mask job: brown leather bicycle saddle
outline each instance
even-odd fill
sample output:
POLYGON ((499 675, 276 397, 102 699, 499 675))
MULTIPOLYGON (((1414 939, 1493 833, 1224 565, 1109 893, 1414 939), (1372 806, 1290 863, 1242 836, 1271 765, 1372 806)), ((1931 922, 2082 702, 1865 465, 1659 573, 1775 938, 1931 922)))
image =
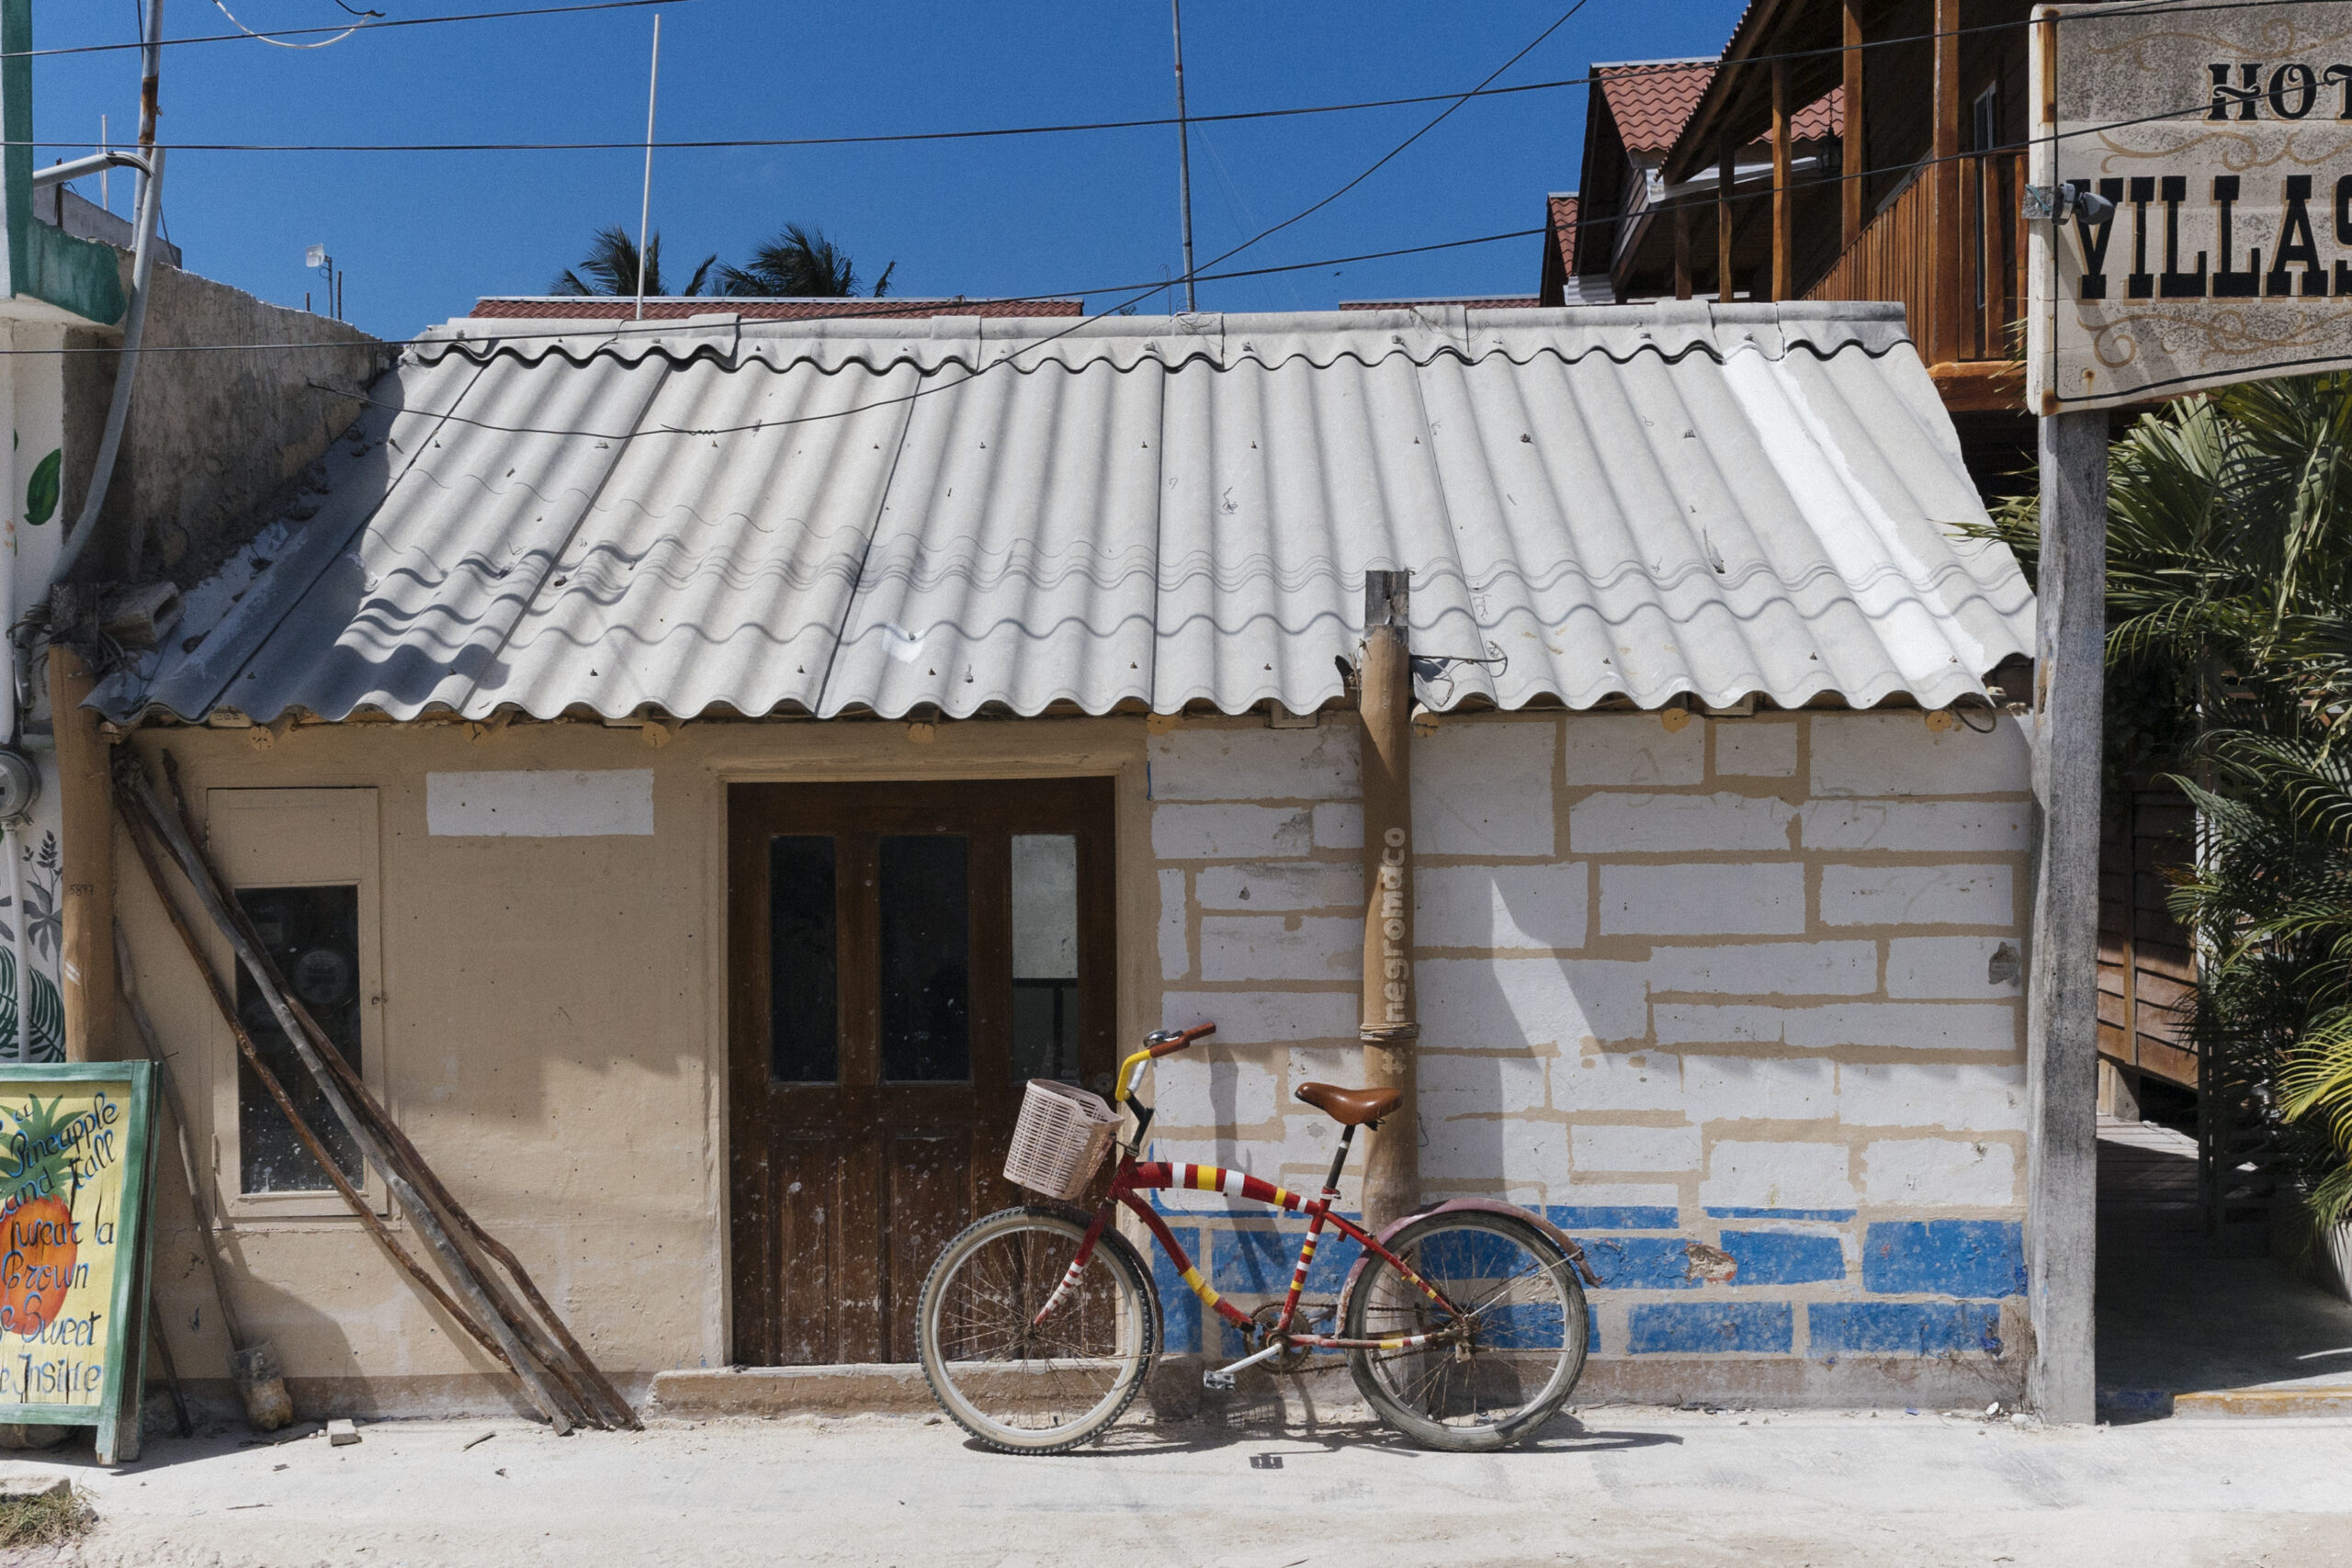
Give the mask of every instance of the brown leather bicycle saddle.
POLYGON ((1353 1089, 1319 1083, 1305 1083, 1295 1090, 1295 1099, 1321 1110, 1343 1126, 1354 1126, 1377 1122, 1397 1109, 1403 1099, 1402 1090, 1394 1088, 1353 1089))

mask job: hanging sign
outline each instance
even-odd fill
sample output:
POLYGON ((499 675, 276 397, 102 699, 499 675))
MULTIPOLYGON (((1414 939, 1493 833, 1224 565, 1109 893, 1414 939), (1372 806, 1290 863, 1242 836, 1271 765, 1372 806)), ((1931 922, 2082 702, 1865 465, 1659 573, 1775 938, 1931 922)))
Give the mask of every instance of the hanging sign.
POLYGON ((2352 4, 2243 4, 2180 0, 2176 4, 2049 6, 2034 11, 2031 80, 2039 84, 2027 205, 2035 237, 2030 322, 2030 405, 2044 413, 2127 404, 2228 383, 2352 366, 2352 4))
POLYGON ((110 1462, 114 1438, 126 1416, 135 1421, 141 1393, 151 1066, 145 1062, 0 1066, 0 1423, 96 1426, 101 1462, 110 1462))

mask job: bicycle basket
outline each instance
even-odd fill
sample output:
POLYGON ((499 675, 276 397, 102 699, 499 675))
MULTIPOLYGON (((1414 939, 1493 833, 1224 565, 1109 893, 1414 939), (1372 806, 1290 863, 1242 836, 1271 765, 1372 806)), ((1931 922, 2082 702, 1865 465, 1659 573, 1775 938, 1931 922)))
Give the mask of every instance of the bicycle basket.
POLYGON ((1069 1201, 1080 1195, 1092 1179, 1106 1153, 1119 1114, 1101 1097, 1073 1086, 1041 1077, 1028 1081, 1003 1170, 1007 1180, 1053 1198, 1069 1201))

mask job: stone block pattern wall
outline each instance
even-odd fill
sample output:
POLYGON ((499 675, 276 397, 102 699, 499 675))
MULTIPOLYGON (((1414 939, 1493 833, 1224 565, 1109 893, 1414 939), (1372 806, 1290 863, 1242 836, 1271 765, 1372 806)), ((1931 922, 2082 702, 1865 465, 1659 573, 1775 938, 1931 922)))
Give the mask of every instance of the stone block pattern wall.
MULTIPOLYGON (((1491 1195, 1538 1209, 1583 1243, 1604 1284, 1593 1293, 1596 1358, 1759 1359, 1828 1366, 1849 1358, 2018 1358, 2023 1311, 2023 928, 2028 908, 2028 748, 2014 722, 1980 733, 1907 712, 1695 719, 1672 731, 1655 715, 1487 716, 1449 720, 1414 745, 1420 1166, 1425 1197, 1491 1195)), ((1319 1190, 1337 1129, 1292 1096, 1302 1081, 1360 1082, 1354 1031, 1363 895, 1355 728, 1344 717, 1304 732, 1243 720, 1185 724, 1151 738, 1150 787, 1164 1023, 1217 1022, 1212 1043, 1157 1066, 1158 1152, 1244 1168, 1308 1193, 1319 1190)), ((1212 1193, 1161 1195, 1214 1284, 1247 1305, 1284 1287, 1297 1233, 1212 1193)), ((1161 1278, 1174 1348, 1236 1349, 1212 1318, 1207 1327, 1171 1270, 1161 1278)), ((1336 1292, 1354 1249, 1324 1247, 1310 1289, 1336 1292)))

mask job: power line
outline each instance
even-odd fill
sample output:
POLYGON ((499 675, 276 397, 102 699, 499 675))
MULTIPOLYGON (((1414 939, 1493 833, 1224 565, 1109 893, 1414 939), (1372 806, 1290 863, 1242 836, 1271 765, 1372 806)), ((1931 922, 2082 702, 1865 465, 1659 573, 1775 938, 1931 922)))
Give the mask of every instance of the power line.
MULTIPOLYGON (((582 0, 571 4, 345 24, 266 29, 266 37, 257 31, 243 30, 161 40, 160 47, 295 38, 328 33, 368 32, 425 26, 640 8, 658 4, 687 5, 696 0, 582 0)), ((147 47, 143 42, 93 44, 0 52, 0 60, 51 57, 133 51, 147 47)))

